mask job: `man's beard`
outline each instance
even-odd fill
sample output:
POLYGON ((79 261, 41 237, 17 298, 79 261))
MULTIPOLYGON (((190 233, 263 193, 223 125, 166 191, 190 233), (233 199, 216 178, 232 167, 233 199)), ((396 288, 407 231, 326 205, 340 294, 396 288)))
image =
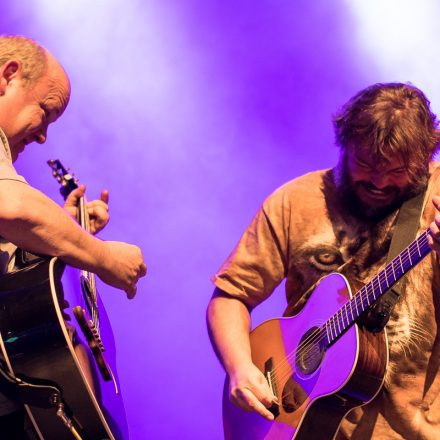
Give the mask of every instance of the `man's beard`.
POLYGON ((421 177, 419 183, 410 183, 404 188, 392 185, 380 189, 384 196, 389 196, 390 202, 382 205, 379 201, 377 205, 369 204, 361 199, 358 193, 363 188, 366 190, 373 189, 377 189, 371 182, 365 181, 361 181, 353 182, 348 169, 346 154, 344 151, 340 160, 337 166, 334 170, 334 180, 342 206, 353 216, 364 221, 378 222, 384 219, 401 206, 403 202, 415 196, 425 189, 429 175, 427 170, 426 175, 421 177))

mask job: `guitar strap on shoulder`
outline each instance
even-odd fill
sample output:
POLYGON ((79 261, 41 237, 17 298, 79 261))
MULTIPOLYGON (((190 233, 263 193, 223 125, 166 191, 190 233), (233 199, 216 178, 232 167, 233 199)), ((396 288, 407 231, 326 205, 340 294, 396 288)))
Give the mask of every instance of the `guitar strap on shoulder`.
MULTIPOLYGON (((415 239, 419 227, 424 198, 425 198, 426 188, 421 193, 403 203, 399 211, 388 254, 386 264, 390 262, 405 248, 415 239)), ((393 309, 405 287, 406 281, 406 275, 401 280, 394 285, 380 297, 373 307, 368 312, 364 323, 369 330, 376 333, 382 331, 389 319, 393 309)))

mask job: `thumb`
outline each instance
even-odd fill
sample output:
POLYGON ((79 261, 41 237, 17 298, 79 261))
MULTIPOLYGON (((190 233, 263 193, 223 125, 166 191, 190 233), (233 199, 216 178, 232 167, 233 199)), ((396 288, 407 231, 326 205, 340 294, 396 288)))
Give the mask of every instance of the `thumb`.
POLYGON ((108 204, 109 198, 109 194, 108 190, 103 190, 101 193, 100 199, 105 203, 108 204))
POLYGON ((85 191, 85 185, 80 185, 80 186, 71 192, 66 199, 65 204, 65 206, 77 206, 78 202, 78 199, 84 195, 85 191))

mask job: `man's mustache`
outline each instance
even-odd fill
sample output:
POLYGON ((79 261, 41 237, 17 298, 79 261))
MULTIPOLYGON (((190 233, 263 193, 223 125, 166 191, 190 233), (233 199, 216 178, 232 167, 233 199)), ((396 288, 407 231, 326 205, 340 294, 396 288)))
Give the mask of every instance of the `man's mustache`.
POLYGON ((366 181, 360 181, 355 183, 357 187, 362 187, 367 190, 370 191, 379 191, 383 194, 385 195, 398 194, 400 189, 395 186, 391 185, 383 188, 379 188, 370 182, 366 181))

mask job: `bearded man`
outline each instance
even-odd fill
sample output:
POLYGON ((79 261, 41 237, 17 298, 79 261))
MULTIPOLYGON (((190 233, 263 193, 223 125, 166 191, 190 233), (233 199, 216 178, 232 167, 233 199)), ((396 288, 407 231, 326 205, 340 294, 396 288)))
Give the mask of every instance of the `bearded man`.
POLYGON ((249 334, 251 326, 250 311, 269 296, 282 280, 286 278, 287 316, 298 313, 306 302, 310 288, 323 276, 333 272, 342 272, 351 280, 365 284, 385 265, 398 213, 403 202, 426 190, 421 214, 419 232, 429 228, 429 245, 434 251, 407 275, 406 286, 392 312, 387 328, 389 347, 389 363, 383 387, 371 402, 350 412, 337 431, 336 439, 419 439, 432 440, 440 438, 440 409, 439 340, 440 304, 438 300, 440 275, 438 256, 440 249, 440 164, 432 161, 439 142, 436 116, 430 111, 430 103, 422 92, 412 85, 397 83, 373 85, 361 91, 345 104, 334 119, 336 139, 340 149, 340 158, 336 168, 306 174, 287 183, 268 197, 228 259, 213 278, 216 288, 207 310, 208 327, 213 346, 228 375, 230 400, 242 410, 256 412, 271 422, 274 418, 273 407, 281 404, 263 373, 252 362, 249 334))
MULTIPOLYGON (((137 246, 121 242, 102 241, 92 236, 108 223, 108 193, 104 190, 100 200, 90 202, 87 207, 90 216, 91 234, 84 231, 75 220, 78 200, 86 191, 83 186, 72 192, 66 201, 64 209, 28 184, 14 169, 13 163, 31 142, 42 143, 46 142, 48 126, 60 117, 68 104, 70 93, 70 85, 67 75, 59 63, 47 50, 28 38, 13 36, 0 36, 0 249, 0 274, 15 270, 16 247, 32 253, 58 257, 67 264, 96 274, 107 284, 125 291, 129 298, 135 297, 137 280, 146 274, 146 268, 141 251, 137 246)), ((24 413, 17 404, 2 397, 0 389, 0 437, 5 438, 32 438, 31 430, 25 435, 23 425, 24 413)))

